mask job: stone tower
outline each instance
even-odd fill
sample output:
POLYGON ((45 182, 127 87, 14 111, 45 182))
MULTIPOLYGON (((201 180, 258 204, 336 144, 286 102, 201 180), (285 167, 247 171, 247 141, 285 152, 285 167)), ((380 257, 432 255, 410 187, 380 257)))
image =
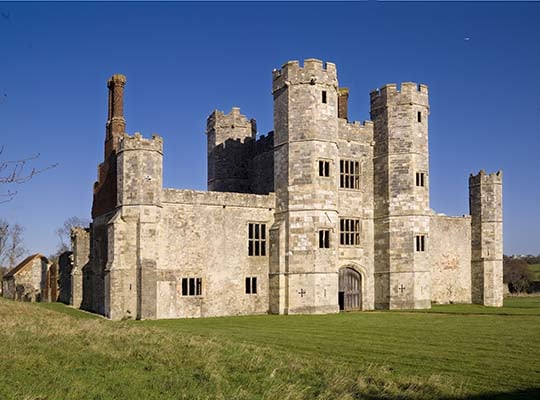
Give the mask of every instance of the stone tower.
POLYGON ((248 172, 246 168, 243 143, 247 140, 256 139, 256 122, 254 119, 248 120, 245 116, 240 113, 240 108, 233 107, 231 112, 227 114, 217 110, 210 115, 207 120, 207 149, 208 171, 208 191, 215 191, 238 192, 248 192, 249 185, 248 178, 248 172))
POLYGON ((304 313, 326 313, 338 311, 337 295, 338 275, 338 235, 339 219, 337 209, 338 203, 339 163, 337 143, 338 135, 338 85, 335 65, 314 59, 306 59, 302 68, 297 61, 289 61, 281 69, 273 71, 274 125, 274 183, 276 195, 275 222, 270 232, 270 312, 283 314, 304 313), (330 248, 319 248, 319 231, 328 232, 330 248), (329 176, 319 176, 319 161, 329 162, 329 176))
POLYGON ((490 175, 481 170, 478 175, 471 175, 469 179, 469 194, 471 221, 471 240, 472 244, 471 251, 471 275, 472 297, 473 303, 482 304, 488 306, 501 307, 503 303, 503 257, 502 208, 502 171, 490 175))
POLYGON ((157 227, 161 219, 162 167, 163 148, 161 138, 155 135, 150 139, 145 139, 137 132, 133 137, 125 135, 119 144, 117 160, 118 168, 118 205, 120 212, 109 221, 108 235, 109 255, 105 273, 105 315, 113 319, 127 317, 140 319, 155 317, 156 282, 157 266, 159 255, 158 249, 160 242, 157 227))
POLYGON ((431 307, 430 290, 429 239, 429 171, 428 148, 428 121, 429 107, 427 86, 413 83, 403 83, 399 92, 395 84, 389 84, 371 93, 371 118, 374 123, 374 149, 375 257, 375 307, 379 309, 402 309, 427 308, 431 307))

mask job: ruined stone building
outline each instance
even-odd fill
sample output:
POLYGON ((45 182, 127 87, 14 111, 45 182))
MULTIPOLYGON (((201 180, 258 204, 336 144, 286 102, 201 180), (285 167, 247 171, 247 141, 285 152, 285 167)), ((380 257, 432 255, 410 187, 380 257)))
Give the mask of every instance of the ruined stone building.
POLYGON ((28 257, 4 275, 2 284, 3 286, 3 297, 15 300, 24 301, 56 301, 59 295, 58 282, 58 267, 41 254, 35 254, 28 257))
POLYGON ((470 216, 450 217, 433 212, 428 201, 430 184, 428 138, 429 102, 427 85, 411 83, 388 84, 370 93, 371 121, 349 122, 347 113, 348 89, 338 87, 336 65, 309 58, 302 65, 292 60, 271 74, 274 105, 274 131, 258 138, 256 124, 234 108, 227 114, 216 110, 207 119, 208 191, 181 190, 162 187, 163 138, 144 138, 139 134, 127 135, 123 112, 124 75, 114 75, 108 82, 109 96, 104 155, 94 188, 91 227, 73 231, 72 304, 113 318, 168 318, 258 314, 336 313, 340 310, 405 309, 430 308, 432 303, 477 303, 492 306, 502 306, 502 173, 480 173, 469 177, 470 216))

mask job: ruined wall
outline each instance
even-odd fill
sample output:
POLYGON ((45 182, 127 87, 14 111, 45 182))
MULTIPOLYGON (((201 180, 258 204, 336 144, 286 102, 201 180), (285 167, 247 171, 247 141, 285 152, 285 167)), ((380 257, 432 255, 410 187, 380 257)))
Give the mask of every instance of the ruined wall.
POLYGON ((3 296, 12 300, 27 301, 49 301, 49 268, 51 265, 45 256, 35 256, 29 261, 30 265, 26 265, 12 276, 5 277, 3 281, 3 296))
POLYGON ((71 234, 71 245, 72 251, 70 272, 71 272, 70 287, 68 300, 69 304, 76 308, 80 308, 83 298, 83 272, 89 263, 90 251, 90 229, 88 228, 77 227, 72 229, 71 234))
POLYGON ((503 220, 502 197, 502 172, 487 174, 482 170, 476 175, 470 175, 469 180, 470 211, 472 219, 471 251, 472 255, 472 303, 482 304, 487 306, 502 307, 503 303, 503 220))
POLYGON ((155 318, 199 317, 266 313, 268 309, 268 262, 269 246, 268 233, 273 220, 275 198, 271 196, 164 189, 163 194, 163 216, 158 232, 159 237, 153 242, 158 243, 158 260, 156 273, 157 295, 155 302, 155 318), (248 256, 248 226, 249 222, 266 223, 266 256, 248 256), (202 296, 182 296, 182 278, 202 278, 202 296), (257 277, 257 294, 245 294, 245 277, 257 277))
MULTIPOLYGON (((362 297, 361 302, 363 310, 370 310, 374 308, 374 283, 373 244, 374 236, 373 213, 373 124, 369 121, 365 121, 363 125, 357 122, 349 123, 344 119, 339 119, 339 136, 338 143, 339 159, 359 161, 360 169, 360 180, 358 189, 348 188, 339 188, 338 210, 340 218, 349 218, 360 219, 360 246, 339 246, 339 266, 353 268, 362 275, 362 297)), ((334 169, 337 175, 341 174, 339 162, 334 169)), ((343 100, 340 105, 346 110, 346 105, 343 100)))
POLYGON ((70 304, 70 300, 72 296, 72 277, 73 261, 72 263, 73 255, 73 251, 65 251, 59 255, 58 260, 58 266, 59 276, 58 280, 59 288, 59 292, 58 301, 66 304, 70 304))
POLYGON ((453 217, 438 215, 432 215, 430 219, 429 253, 431 268, 431 301, 439 304, 456 303, 471 303, 471 251, 470 247, 471 233, 471 220, 470 216, 458 217, 453 217))

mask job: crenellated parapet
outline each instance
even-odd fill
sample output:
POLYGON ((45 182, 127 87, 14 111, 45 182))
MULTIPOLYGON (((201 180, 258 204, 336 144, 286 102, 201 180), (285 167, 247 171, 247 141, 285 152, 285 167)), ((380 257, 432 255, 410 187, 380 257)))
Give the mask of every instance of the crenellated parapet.
POLYGON ((498 171, 493 173, 487 173, 483 170, 480 170, 478 174, 475 175, 471 173, 469 179, 469 187, 485 184, 495 184, 502 185, 502 171, 498 171))
POLYGON ((152 138, 144 138, 140 132, 136 132, 133 136, 124 135, 120 142, 119 153, 123 151, 131 150, 135 150, 154 151, 163 154, 163 139, 159 136, 155 134, 152 135, 152 138))
POLYGON ((371 91, 370 95, 371 107, 372 112, 380 108, 385 107, 389 104, 402 104, 419 105, 424 106, 429 108, 429 99, 428 86, 424 84, 418 84, 411 82, 403 82, 399 90, 395 83, 386 84, 382 88, 371 91))
POLYGON ((286 86, 299 84, 316 85, 323 85, 333 88, 337 91, 338 88, 337 73, 335 64, 330 62, 324 62, 321 60, 311 58, 305 60, 302 68, 297 60, 291 61, 284 64, 281 69, 277 69, 272 72, 273 80, 273 94, 286 86))
POLYGON ((356 121, 349 123, 344 119, 340 119, 338 122, 339 139, 348 141, 349 142, 354 142, 367 143, 371 145, 373 140, 373 129, 374 125, 372 121, 367 120, 362 122, 356 121))
POLYGON ((240 108, 234 106, 231 111, 227 115, 223 111, 217 110, 213 111, 211 115, 207 119, 207 126, 206 133, 208 136, 208 151, 210 152, 212 148, 231 139, 239 139, 242 141, 248 138, 255 138, 257 132, 256 119, 249 119, 240 112, 240 108))

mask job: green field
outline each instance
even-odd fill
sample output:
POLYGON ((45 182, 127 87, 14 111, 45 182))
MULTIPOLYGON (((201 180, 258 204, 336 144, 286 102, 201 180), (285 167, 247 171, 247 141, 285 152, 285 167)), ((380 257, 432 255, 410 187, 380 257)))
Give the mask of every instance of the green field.
POLYGON ((0 316, 2 348, 0 355, 0 399, 315 399, 540 399, 540 297, 509 298, 502 309, 465 305, 436 306, 428 312, 364 312, 317 316, 258 316, 176 320, 112 322, 59 304, 23 304, 0 299, 0 316))
POLYGON ((532 271, 533 271, 534 276, 534 280, 536 281, 540 281, 540 264, 531 264, 530 266, 532 271))

